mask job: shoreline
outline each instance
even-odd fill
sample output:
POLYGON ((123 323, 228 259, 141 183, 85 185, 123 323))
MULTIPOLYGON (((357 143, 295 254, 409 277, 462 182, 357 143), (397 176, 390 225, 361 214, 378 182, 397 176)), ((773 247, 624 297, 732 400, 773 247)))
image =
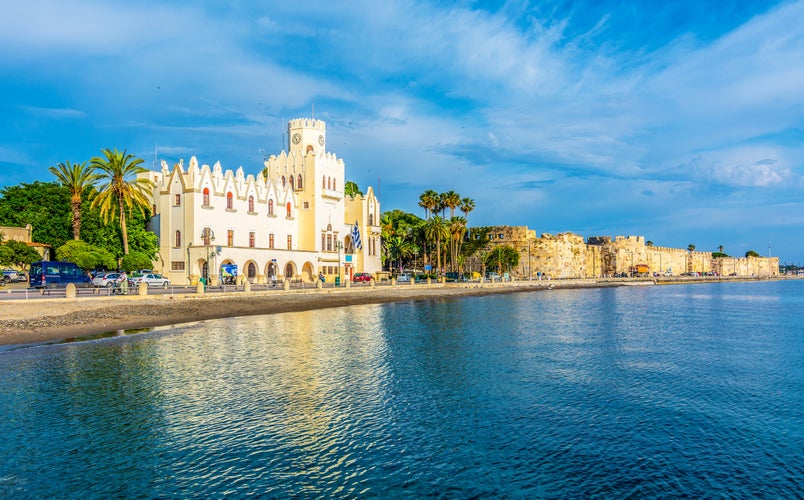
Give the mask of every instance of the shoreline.
POLYGON ((378 304, 404 301, 431 300, 562 289, 599 288, 626 286, 651 286, 661 284, 688 284, 742 281, 768 281, 755 279, 744 280, 656 280, 635 281, 599 280, 559 280, 535 282, 516 282, 485 284, 427 284, 282 291, 235 292, 231 293, 143 296, 58 298, 43 300, 12 300, 0 302, 0 346, 15 346, 34 345, 102 334, 122 330, 147 329, 214 319, 303 311, 368 304, 378 304))

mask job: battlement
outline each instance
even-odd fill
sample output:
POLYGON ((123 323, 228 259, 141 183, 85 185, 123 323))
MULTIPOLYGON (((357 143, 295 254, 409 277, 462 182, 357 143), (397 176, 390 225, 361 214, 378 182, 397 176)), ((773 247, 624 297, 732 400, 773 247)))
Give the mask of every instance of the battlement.
POLYGON ((298 128, 313 128, 322 130, 326 130, 326 123, 322 120, 318 120, 307 118, 298 118, 294 119, 290 119, 288 127, 289 129, 298 128))

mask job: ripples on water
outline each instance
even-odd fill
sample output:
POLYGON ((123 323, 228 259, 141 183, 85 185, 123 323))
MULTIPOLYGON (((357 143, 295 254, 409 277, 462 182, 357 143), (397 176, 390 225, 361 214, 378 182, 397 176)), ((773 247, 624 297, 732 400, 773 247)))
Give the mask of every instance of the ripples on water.
POLYGON ((784 282, 560 291, 430 302, 403 303, 213 321, 134 336, 0 352, 0 497, 106 498, 111 497, 444 497, 750 497, 791 498, 804 496, 802 453, 804 449, 804 330, 799 316, 804 300, 804 282, 784 282))

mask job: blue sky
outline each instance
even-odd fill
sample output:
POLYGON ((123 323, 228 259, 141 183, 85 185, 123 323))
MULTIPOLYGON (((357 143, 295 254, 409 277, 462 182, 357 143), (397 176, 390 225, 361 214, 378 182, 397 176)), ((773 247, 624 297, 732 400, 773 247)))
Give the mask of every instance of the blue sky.
POLYGON ((363 187, 379 184, 383 210, 398 208, 422 215, 416 201, 423 190, 456 191, 477 201, 469 225, 527 225, 541 233, 573 232, 583 235, 644 235, 657 245, 714 250, 721 244, 733 256, 751 249, 779 256, 783 262, 804 263, 804 2, 692 1, 670 2, 385 1, 225 2, 216 1, 122 2, 29 0, 5 3, 0 25, 0 186, 53 179, 46 168, 61 161, 85 162, 105 147, 127 149, 152 165, 155 148, 169 164, 196 155, 200 162, 257 173, 263 156, 283 150, 287 119, 312 115, 328 123, 328 149, 346 161, 347 177, 363 187))

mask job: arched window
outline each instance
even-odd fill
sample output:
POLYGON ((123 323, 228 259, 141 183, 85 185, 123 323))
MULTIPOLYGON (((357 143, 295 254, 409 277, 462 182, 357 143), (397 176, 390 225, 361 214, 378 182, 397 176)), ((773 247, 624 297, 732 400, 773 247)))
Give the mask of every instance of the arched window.
POLYGON ((248 211, 250 212, 254 212, 254 198, 253 196, 249 196, 248 203, 248 211))
POLYGON ((268 202, 268 215, 273 215, 274 213, 274 203, 272 199, 269 199, 268 202))
POLYGON ((291 216, 291 204, 289 201, 286 205, 287 218, 290 218, 291 216))
POLYGON ((291 190, 295 189, 294 188, 295 180, 294 182, 294 178, 291 174, 291 176, 289 176, 289 182, 291 190))
POLYGON ((178 230, 176 230, 175 233, 175 247, 181 247, 181 232, 178 230))
POLYGON ((322 189, 325 189, 326 187, 326 176, 322 176, 322 189))
POLYGON ((332 188, 333 190, 337 190, 336 184, 336 180, 334 177, 332 180, 332 188))
POLYGON ((373 214, 369 214, 368 217, 368 225, 372 226, 373 224, 373 214))
POLYGON ((208 188, 204 188, 203 192, 203 196, 202 205, 206 207, 210 206, 210 193, 208 188))
POLYGON ((284 175, 283 177, 282 175, 281 180, 282 187, 285 187, 286 185, 286 179, 284 175))
POLYGON ((301 190, 303 187, 302 178, 301 174, 298 174, 297 181, 297 189, 301 190))
POLYGON ((327 189, 331 189, 332 187, 331 182, 331 178, 327 177, 327 189))
POLYGON ((226 198, 226 208, 229 209, 233 209, 233 194, 230 192, 228 192, 226 198))

